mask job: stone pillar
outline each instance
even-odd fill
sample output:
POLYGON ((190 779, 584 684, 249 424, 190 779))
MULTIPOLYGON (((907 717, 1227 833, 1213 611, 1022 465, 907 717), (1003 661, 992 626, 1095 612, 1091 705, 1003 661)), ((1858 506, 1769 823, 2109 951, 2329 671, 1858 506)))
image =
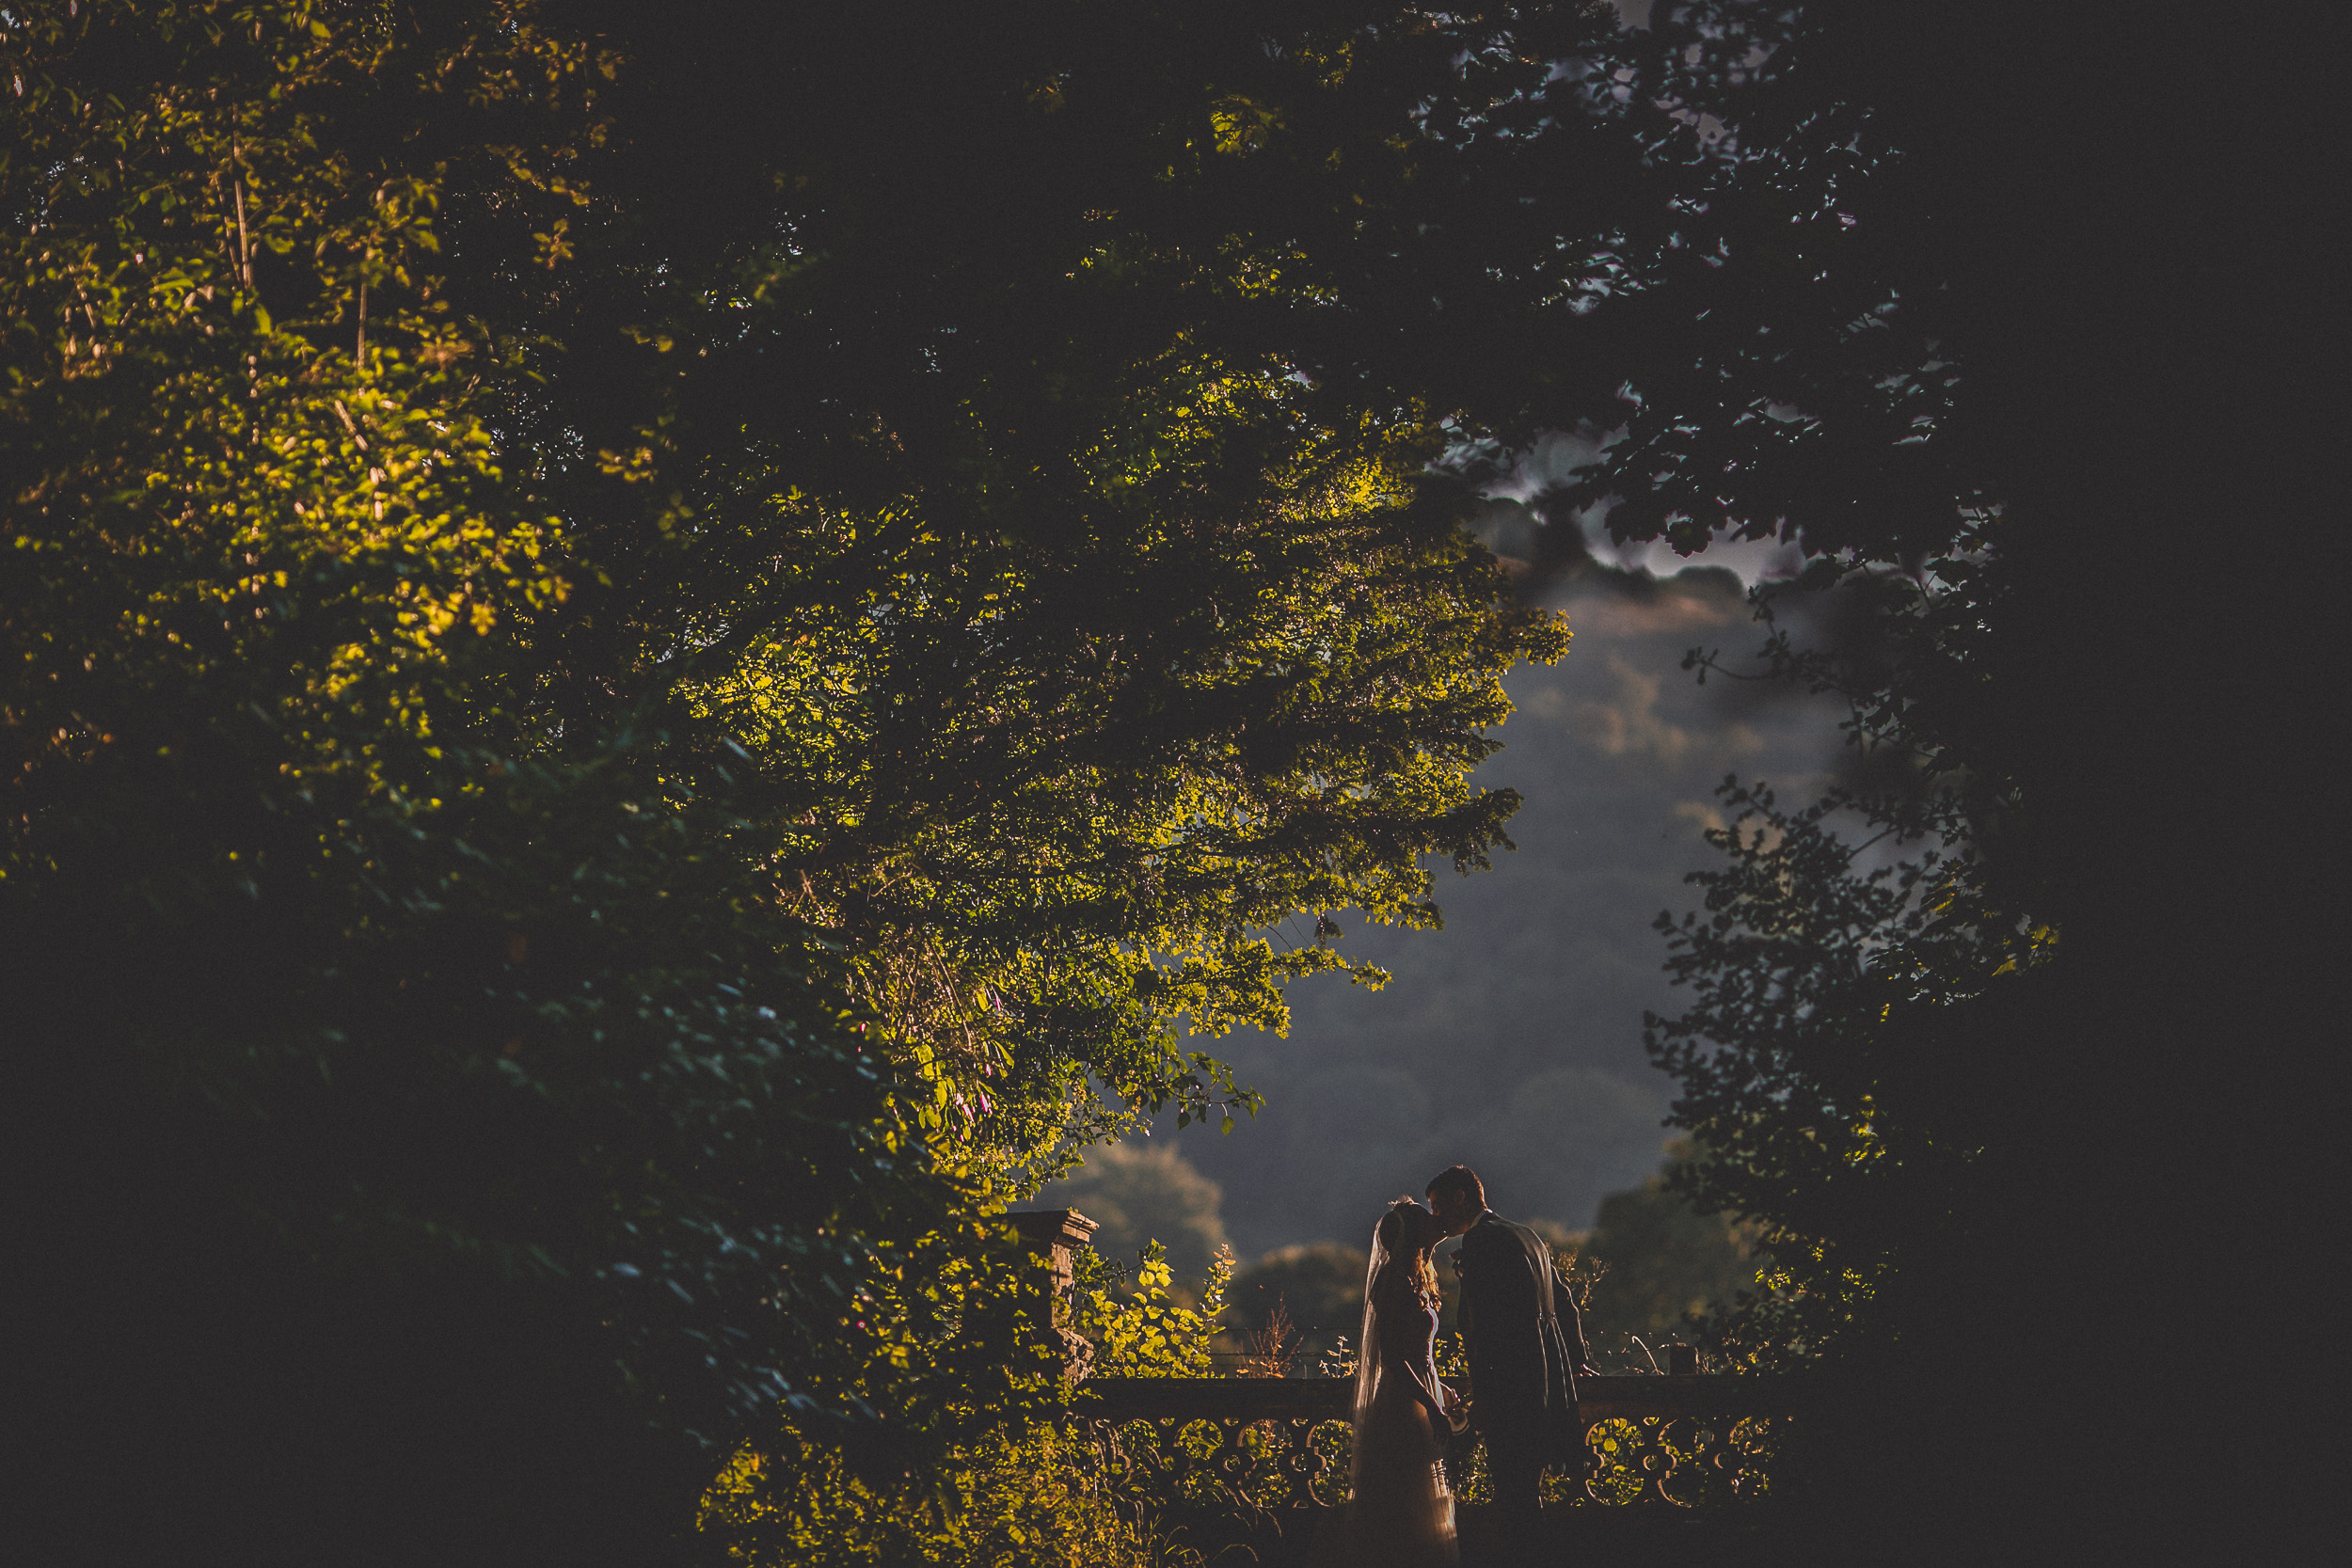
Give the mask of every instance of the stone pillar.
POLYGON ((1073 1209, 1009 1212, 1006 1216, 1028 1249, 1046 1267, 1041 1286, 1046 1293, 1050 1343, 1062 1356, 1066 1380, 1074 1384, 1084 1378, 1091 1366, 1091 1346, 1069 1327, 1071 1288, 1073 1276, 1073 1249, 1089 1241, 1098 1225, 1073 1209))

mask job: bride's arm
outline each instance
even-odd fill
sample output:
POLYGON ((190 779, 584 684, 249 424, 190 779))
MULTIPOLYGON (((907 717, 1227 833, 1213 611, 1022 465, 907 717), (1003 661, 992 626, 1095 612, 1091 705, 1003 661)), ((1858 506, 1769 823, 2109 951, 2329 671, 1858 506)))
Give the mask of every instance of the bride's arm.
POLYGON ((1433 1422, 1442 1428, 1450 1423, 1443 1402, 1432 1389, 1429 1378, 1425 1376, 1423 1367, 1411 1361, 1400 1360, 1397 1364, 1405 1370, 1411 1379, 1417 1401, 1426 1408, 1433 1422))

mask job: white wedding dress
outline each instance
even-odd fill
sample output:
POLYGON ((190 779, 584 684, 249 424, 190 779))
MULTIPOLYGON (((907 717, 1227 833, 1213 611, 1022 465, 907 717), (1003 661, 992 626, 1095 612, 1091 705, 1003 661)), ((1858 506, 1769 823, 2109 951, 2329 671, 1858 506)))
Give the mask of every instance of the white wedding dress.
POLYGON ((1439 1390, 1433 1356, 1438 1313, 1415 1291, 1406 1259, 1396 1259, 1393 1268, 1376 1234, 1368 1274, 1355 1404, 1352 1495, 1331 1549, 1314 1553, 1317 1568, 1454 1568, 1458 1561, 1453 1501, 1440 1464, 1444 1422, 1435 1421, 1414 1387, 1416 1378, 1431 1392, 1439 1390))

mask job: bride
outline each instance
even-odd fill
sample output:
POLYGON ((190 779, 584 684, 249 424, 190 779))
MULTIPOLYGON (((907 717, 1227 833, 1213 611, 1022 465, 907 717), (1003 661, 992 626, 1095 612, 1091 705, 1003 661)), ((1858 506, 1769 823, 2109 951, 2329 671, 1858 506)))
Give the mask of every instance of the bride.
POLYGON ((1430 1251, 1447 1234, 1434 1215, 1410 1197, 1400 1197, 1382 1216, 1375 1230, 1368 1272, 1354 1412, 1353 1488, 1335 1564, 1350 1568, 1451 1568, 1457 1562, 1453 1501, 1439 1464, 1443 1434, 1463 1429, 1468 1410, 1436 1376, 1433 1353, 1440 1300, 1430 1251))

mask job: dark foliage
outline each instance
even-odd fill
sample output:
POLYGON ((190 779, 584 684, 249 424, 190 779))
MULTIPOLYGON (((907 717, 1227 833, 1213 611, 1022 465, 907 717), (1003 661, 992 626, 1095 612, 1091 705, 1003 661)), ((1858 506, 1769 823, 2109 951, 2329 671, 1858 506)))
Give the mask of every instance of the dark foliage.
MULTIPOLYGON (((2283 85, 2245 96, 2221 86, 2299 49, 2292 26, 2214 30, 2193 16, 2025 7, 1817 5, 1730 116, 1766 181, 1800 174, 1809 193, 1787 231, 1812 297, 1846 314, 1845 262, 1859 261, 1885 304, 1849 341, 1911 345, 1883 365, 1844 350, 1814 356, 1846 389, 1794 392, 1740 343, 1784 341, 1784 317, 1720 341, 1708 365, 1822 421, 1786 420, 1788 484, 1726 477, 1720 518, 1747 530, 1791 526, 1830 557, 1811 576, 1851 606, 1840 644, 1769 651, 1778 673, 1847 692, 1863 740, 1915 775, 1840 846, 1821 816, 1759 808, 1725 869, 1705 875, 1710 919, 1675 927, 1697 1002, 1657 1042, 1690 1087, 1679 1112, 1719 1152, 1692 1169, 1688 1191, 1771 1223, 1795 1297, 1762 1302, 1743 1329, 1804 1338, 1841 1395, 1802 1438, 1825 1541, 1919 1540, 1912 1560, 1974 1560, 1995 1549, 2042 1560, 2139 1549, 2223 1555, 2272 1508, 2280 1475, 2208 1469, 2193 1368, 2221 1335, 2226 1308, 2166 1274, 2164 1236, 2229 1203, 2248 1144, 2302 1114, 2288 1054, 2311 1020, 2312 963, 2342 922, 2307 916, 2334 870, 2301 842, 2317 776, 2281 752, 2297 726, 2280 673, 2312 658, 2318 589, 2238 577, 2232 518, 2263 515, 2266 550, 2301 550, 2317 471, 2312 344, 2275 325, 2309 249, 2308 210, 2256 198, 2316 171, 2283 85), (1908 455, 1804 469, 1909 409, 1921 417, 1908 455), (1902 837, 1913 869, 1874 879, 1851 840, 1883 829, 1902 837)), ((1692 420, 1692 474, 1740 474, 1735 419, 1692 420)), ((2232 1275, 2285 1265, 2282 1233, 2229 1225, 2232 1275)))

